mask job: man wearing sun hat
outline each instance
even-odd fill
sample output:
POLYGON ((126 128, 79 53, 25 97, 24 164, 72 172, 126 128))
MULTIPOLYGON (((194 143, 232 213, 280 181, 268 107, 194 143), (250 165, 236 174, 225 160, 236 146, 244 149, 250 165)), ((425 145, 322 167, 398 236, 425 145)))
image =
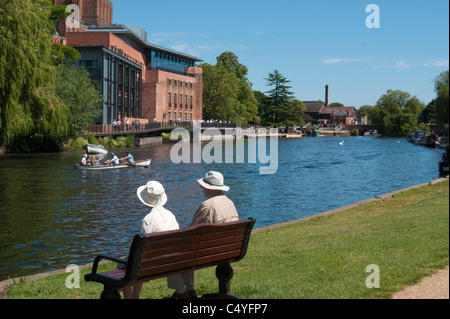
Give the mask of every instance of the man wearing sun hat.
MULTIPOLYGON (((190 226, 203 223, 225 223, 239 220, 239 216, 234 204, 228 197, 222 193, 228 191, 230 188, 224 185, 224 176, 219 172, 213 171, 209 171, 204 178, 197 180, 203 189, 204 195, 207 199, 200 206, 195 213, 190 226)), ((183 274, 183 278, 189 298, 196 298, 197 296, 194 287, 194 271, 189 271, 184 273, 183 274)))
POLYGON ((197 180, 203 189, 206 199, 197 210, 190 225, 194 225, 202 223, 223 223, 240 220, 234 204, 228 197, 223 194, 223 192, 227 192, 230 188, 224 185, 224 176, 219 172, 213 171, 209 171, 204 178, 197 180))

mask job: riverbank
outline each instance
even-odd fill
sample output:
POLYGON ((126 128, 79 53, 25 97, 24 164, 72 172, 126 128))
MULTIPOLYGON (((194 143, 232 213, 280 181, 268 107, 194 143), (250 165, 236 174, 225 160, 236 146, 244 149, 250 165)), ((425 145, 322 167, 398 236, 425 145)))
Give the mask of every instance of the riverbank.
MULTIPOLYGON (((448 210, 449 186, 448 179, 441 179, 384 195, 335 210, 295 221, 258 229, 253 233, 248 254, 243 260, 233 265, 236 274, 232 282, 232 292, 245 298, 260 299, 367 299, 390 298, 396 293, 447 266, 449 261, 449 215, 448 210), (368 265, 377 265, 380 271, 380 288, 367 288, 366 283, 370 273, 365 271, 368 265)), ((48 276, 28 282, 25 278, 6 288, 3 281, 3 291, 10 289, 9 298, 43 299, 52 298, 98 298, 102 289, 100 284, 84 283, 83 276, 90 271, 90 266, 81 270, 80 288, 69 289, 64 285, 68 275, 63 270, 61 274, 48 276)), ((214 275, 214 269, 205 269, 196 273, 196 288, 200 294, 216 290, 217 282, 214 275)), ((167 289, 165 280, 161 279, 146 284, 142 293, 142 298, 159 299, 172 293, 167 289)), ((107 269, 112 265, 106 264, 102 268, 107 269)))

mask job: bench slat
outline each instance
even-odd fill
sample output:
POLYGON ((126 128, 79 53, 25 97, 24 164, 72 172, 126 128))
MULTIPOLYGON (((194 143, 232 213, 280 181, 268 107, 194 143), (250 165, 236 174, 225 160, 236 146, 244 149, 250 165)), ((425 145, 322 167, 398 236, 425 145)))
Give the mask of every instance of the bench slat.
POLYGON ((241 250, 239 249, 235 250, 218 254, 213 255, 209 255, 202 257, 197 258, 196 263, 196 267, 203 267, 209 264, 215 264, 219 263, 223 261, 224 262, 232 260, 234 258, 238 258, 241 254, 241 250))
POLYGON ((205 248, 198 251, 198 257, 203 257, 209 255, 219 254, 224 252, 231 251, 239 249, 242 249, 243 244, 241 243, 232 243, 232 244, 216 247, 205 248))
POLYGON ((200 235, 194 235, 196 236, 188 237, 183 236, 179 237, 173 237, 169 239, 160 240, 156 240, 153 238, 149 238, 146 240, 148 240, 144 247, 144 251, 156 250, 173 246, 184 245, 186 245, 192 243, 197 243, 200 238, 200 235))
POLYGON ((225 238, 221 238, 212 240, 202 241, 199 244, 199 249, 207 248, 215 246, 227 245, 228 244, 239 242, 243 242, 245 235, 239 235, 237 236, 232 236, 225 238))
POLYGON ((125 270, 116 269, 114 270, 108 271, 100 273, 98 274, 101 275, 106 276, 118 279, 118 278, 122 278, 124 277, 126 272, 125 270))
POLYGON ((142 260, 141 263, 141 269, 146 269, 158 267, 158 266, 172 263, 177 262, 182 262, 182 261, 195 259, 197 253, 198 252, 195 251, 191 252, 183 253, 164 255, 150 259, 142 260))
POLYGON ((222 238, 226 238, 238 235, 244 235, 246 231, 246 229, 241 227, 240 229, 233 229, 229 230, 219 231, 212 233, 206 233, 201 236, 201 240, 209 240, 222 238))
POLYGON ((142 255, 142 259, 149 259, 163 255, 167 255, 177 253, 183 253, 197 250, 198 243, 196 241, 195 243, 191 243, 186 245, 181 244, 176 246, 170 247, 165 247, 161 249, 157 249, 148 251, 144 251, 142 255))
POLYGON ((179 272, 187 271, 193 268, 195 259, 187 260, 181 262, 177 262, 146 269, 142 269, 139 271, 138 280, 148 277, 150 277, 150 279, 164 277, 168 273, 175 271, 181 271, 179 272))

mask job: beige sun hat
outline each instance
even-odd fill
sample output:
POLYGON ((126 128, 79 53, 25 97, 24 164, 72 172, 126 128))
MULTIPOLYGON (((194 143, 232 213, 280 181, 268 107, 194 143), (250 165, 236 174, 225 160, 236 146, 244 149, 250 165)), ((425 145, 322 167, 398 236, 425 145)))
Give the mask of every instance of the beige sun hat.
POLYGON ((230 189, 229 187, 224 185, 224 179, 223 175, 219 172, 213 171, 209 171, 204 178, 197 180, 199 184, 203 187, 207 189, 214 190, 228 191, 230 189))
POLYGON ((162 184, 156 181, 149 181, 146 185, 140 186, 137 190, 137 195, 140 201, 145 205, 150 207, 163 206, 167 203, 167 196, 164 188, 162 184))

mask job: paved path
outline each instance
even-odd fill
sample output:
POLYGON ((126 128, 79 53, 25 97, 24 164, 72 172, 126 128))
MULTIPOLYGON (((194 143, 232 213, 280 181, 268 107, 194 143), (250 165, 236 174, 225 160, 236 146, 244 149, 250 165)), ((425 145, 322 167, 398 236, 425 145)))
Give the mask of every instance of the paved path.
POLYGON ((444 269, 439 271, 433 275, 429 277, 424 278, 421 282, 415 285, 410 286, 399 292, 393 295, 392 299, 449 299, 449 265, 444 269))

